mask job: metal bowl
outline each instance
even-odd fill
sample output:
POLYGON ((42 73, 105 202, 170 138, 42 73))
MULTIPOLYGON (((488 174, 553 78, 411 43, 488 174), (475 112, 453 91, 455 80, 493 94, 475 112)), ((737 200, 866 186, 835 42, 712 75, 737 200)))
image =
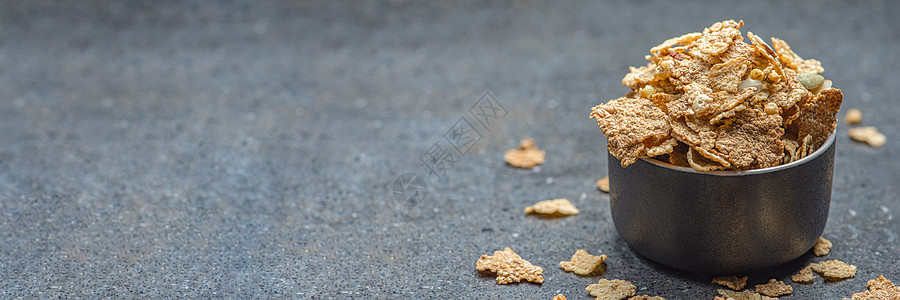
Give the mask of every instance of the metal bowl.
POLYGON ((769 168, 744 171, 723 171, 703 172, 662 162, 654 159, 641 159, 626 168, 621 167, 618 159, 609 154, 610 201, 611 211, 616 230, 635 252, 664 265, 687 271, 717 274, 734 274, 779 265, 797 258, 810 250, 822 233, 826 224, 831 199, 835 134, 831 133, 823 146, 809 156, 792 163, 769 168))

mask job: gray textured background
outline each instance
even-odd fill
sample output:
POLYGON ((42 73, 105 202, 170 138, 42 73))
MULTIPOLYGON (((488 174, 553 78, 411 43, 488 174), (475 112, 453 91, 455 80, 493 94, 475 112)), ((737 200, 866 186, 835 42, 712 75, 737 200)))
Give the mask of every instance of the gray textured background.
MULTIPOLYGON (((859 266, 858 277, 837 283, 794 284, 794 299, 847 297, 879 274, 900 282, 898 210, 900 135, 896 55, 900 45, 896 1, 744 1, 732 4, 656 1, 582 2, 308 2, 286 3, 226 2, 142 3, 32 1, 0 4, 0 271, 0 296, 83 297, 182 296, 243 298, 281 296, 307 298, 548 298, 561 292, 573 299, 587 299, 584 287, 598 279, 562 272, 556 265, 580 248, 609 255, 607 278, 631 279, 643 293, 675 299, 709 299, 716 293, 707 276, 671 270, 636 256, 616 234, 609 214, 608 195, 597 192, 593 182, 606 174, 605 140, 588 115, 590 107, 627 92, 619 83, 630 65, 640 65, 649 48, 670 37, 701 29, 723 19, 744 19, 746 31, 786 39, 801 56, 820 59, 845 97, 844 108, 857 107, 865 114, 864 125, 877 125, 889 142, 877 150, 848 140, 845 125, 839 125, 832 208, 825 235, 835 243, 831 256, 859 266), (488 90, 509 112, 439 181, 419 164, 419 158, 488 90), (508 246, 544 270, 545 284, 500 285, 473 270, 477 257, 508 246), (540 171, 515 169, 504 164, 501 153, 529 135, 548 153, 540 171), (404 172, 419 173, 428 185, 428 195, 414 207, 397 206, 390 194, 392 180, 404 172), (578 216, 549 220, 522 215, 522 209, 535 201, 567 196, 583 211, 578 216)), ((784 266, 751 275, 751 285, 773 278, 784 279, 814 258, 807 255, 784 266)))

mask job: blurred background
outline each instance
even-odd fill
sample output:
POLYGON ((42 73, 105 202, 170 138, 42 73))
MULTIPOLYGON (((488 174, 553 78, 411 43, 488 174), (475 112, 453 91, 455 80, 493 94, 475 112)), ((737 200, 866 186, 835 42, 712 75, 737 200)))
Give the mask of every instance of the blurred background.
MULTIPOLYGON (((897 52, 900 36, 895 20, 900 4, 890 1, 685 1, 636 1, 303 1, 281 2, 29 1, 0 3, 0 195, 0 294, 4 297, 178 297, 421 298, 432 297, 549 298, 561 292, 572 299, 587 298, 584 287, 600 278, 633 280, 641 293, 674 299, 712 298, 716 288, 706 275, 674 271, 637 256, 618 238, 609 215, 608 195, 597 191, 593 182, 606 175, 606 140, 588 115, 591 107, 627 93, 621 82, 629 66, 645 65, 644 55, 661 41, 729 19, 745 21, 743 31, 786 40, 801 57, 821 60, 827 78, 845 93, 843 109, 858 108, 865 114, 862 125, 877 126, 889 141, 878 149, 848 140, 844 123, 839 124, 832 208, 825 234, 835 245, 829 257, 859 266, 856 279, 794 287, 794 298, 840 298, 865 289, 865 282, 881 274, 900 282, 897 233, 898 156, 897 52), (509 247, 544 270, 545 283, 501 286, 473 269, 478 256, 509 247), (580 248, 610 256, 605 276, 580 278, 555 267, 580 248), (506 166, 502 153, 529 136, 547 153, 547 163, 532 171, 506 166), (540 200, 567 197, 583 212, 575 217, 549 220, 523 216, 521 209, 540 200), (460 123, 478 131, 464 150, 447 147, 460 123), (456 158, 436 172, 423 161, 444 147, 456 158), (478 121, 479 102, 502 107, 489 124, 478 121), (418 179, 413 190, 394 184, 404 173, 418 179)), ((789 282, 789 275, 818 258, 807 255, 787 265, 750 276, 751 286, 775 278, 789 282)))

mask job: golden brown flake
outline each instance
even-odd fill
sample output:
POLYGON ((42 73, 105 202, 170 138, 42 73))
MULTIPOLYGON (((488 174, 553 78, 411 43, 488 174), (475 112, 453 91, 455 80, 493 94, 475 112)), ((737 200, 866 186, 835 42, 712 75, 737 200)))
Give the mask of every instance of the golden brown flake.
POLYGON ((536 266, 523 259, 508 247, 503 251, 495 251, 493 256, 483 255, 479 259, 476 264, 476 270, 481 271, 491 271, 497 275, 496 279, 498 284, 505 284, 526 281, 537 283, 541 283, 545 280, 542 276, 543 268, 536 266))
POLYGON ((891 281, 880 275, 877 279, 869 280, 867 283, 867 290, 862 292, 854 293, 851 297, 852 300, 900 300, 900 287, 895 286, 891 281))
POLYGON ((828 240, 821 236, 813 247, 813 251, 816 256, 823 256, 828 254, 829 253, 832 246, 832 243, 828 240))
POLYGON ((534 143, 533 138, 527 138, 529 139, 522 140, 516 149, 510 150, 505 153, 504 157, 507 163, 508 163, 512 166, 522 168, 532 168, 543 163, 547 152, 538 149, 534 143))
POLYGON ((775 299, 749 290, 745 290, 740 292, 722 289, 717 289, 718 293, 727 299, 732 300, 730 299, 739 300, 768 300, 775 299))
POLYGON ((575 215, 579 213, 579 211, 568 199, 562 198, 557 199, 540 201, 532 206, 525 208, 524 212, 527 214, 538 214, 546 216, 560 217, 564 216, 575 215))
POLYGON ((849 136, 854 140, 860 142, 866 143, 872 147, 876 148, 880 147, 886 143, 886 137, 878 131, 876 127, 872 126, 865 126, 863 127, 850 128, 848 131, 849 136))
POLYGON ((740 290, 744 288, 747 282, 748 278, 747 276, 739 277, 732 275, 726 276, 719 276, 712 279, 712 283, 719 284, 727 287, 731 289, 736 291, 740 290))
POLYGON ((840 280, 854 277, 857 270, 856 266, 847 264, 841 261, 835 259, 811 264, 809 266, 812 270, 830 280, 840 280))
POLYGON ((858 124, 862 121, 863 117, 863 116, 860 110, 853 108, 855 109, 849 109, 845 115, 845 122, 848 124, 855 125, 853 124, 858 124))
POLYGON ((820 62, 814 59, 809 59, 805 60, 792 51, 791 47, 783 40, 773 37, 771 39, 774 49, 777 53, 780 61, 787 67, 795 70, 799 72, 810 73, 821 73, 825 71, 820 62))
POLYGON ((813 283, 815 276, 810 266, 805 266, 799 273, 792 275, 791 279, 794 282, 806 284, 813 283))
POLYGON ((602 266, 607 257, 606 255, 601 255, 597 256, 589 254, 585 249, 578 249, 569 261, 563 261, 559 263, 560 267, 568 272, 573 272, 576 274, 584 276, 592 274, 603 269, 602 266))
POLYGON ((666 299, 660 296, 638 295, 640 296, 634 296, 627 299, 629 300, 664 300, 666 299))
POLYGON ((621 300, 635 295, 636 291, 636 287, 631 282, 617 279, 612 280, 600 279, 597 283, 587 286, 585 290, 595 297, 596 300, 621 300))
POLYGON ((793 289, 790 285, 788 285, 781 281, 775 279, 771 279, 768 283, 764 284, 756 285, 754 290, 758 293, 771 297, 777 297, 790 294, 792 293, 793 289))
POLYGON ((799 133, 798 137, 804 137, 810 134, 813 138, 812 144, 813 146, 813 151, 822 145, 830 134, 833 132, 836 126, 836 115, 842 102, 842 95, 841 90, 832 88, 821 91, 813 98, 800 104, 800 116, 798 120, 799 133))
POLYGON ((563 294, 559 294, 555 296, 554 297, 552 300, 567 300, 567 299, 563 294))
POLYGON ((638 98, 627 98, 623 97, 595 107, 590 116, 596 119, 600 128, 608 138, 608 148, 613 155, 620 160, 623 167, 627 166, 635 162, 640 157, 645 157, 649 151, 659 155, 671 152, 675 142, 670 136, 671 128, 666 120, 666 115, 649 100, 638 98))
POLYGON ((602 178, 598 180, 597 180, 596 184, 599 190, 608 193, 610 190, 609 180, 609 176, 606 176, 602 178))

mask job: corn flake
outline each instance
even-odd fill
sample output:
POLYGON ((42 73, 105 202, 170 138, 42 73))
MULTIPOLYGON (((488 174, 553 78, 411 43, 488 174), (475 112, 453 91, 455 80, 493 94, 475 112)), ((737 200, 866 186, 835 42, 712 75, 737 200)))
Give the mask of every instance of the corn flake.
POLYGON ((799 132, 798 137, 804 137, 810 134, 813 138, 812 144, 814 150, 822 145, 830 134, 835 130, 836 124, 836 115, 841 105, 843 96, 841 90, 832 88, 820 91, 815 97, 800 104, 800 116, 798 120, 799 132))
POLYGON ((719 284, 727 287, 731 289, 736 291, 740 290, 744 288, 748 279, 748 276, 738 277, 732 274, 727 276, 719 276, 712 279, 712 283, 719 284))
POLYGON ((821 66, 821 62, 814 59, 809 59, 805 60, 792 51, 791 47, 783 40, 773 37, 771 39, 774 49, 777 53, 780 61, 787 67, 797 70, 798 72, 811 73, 820 73, 824 72, 824 68, 821 66))
POLYGON ((862 121, 863 117, 863 116, 860 110, 853 108, 855 109, 849 109, 845 115, 845 122, 852 125, 854 124, 858 124, 862 121))
POLYGON ((880 275, 877 279, 869 280, 867 283, 867 290, 862 292, 854 293, 851 297, 852 300, 900 300, 900 287, 895 286, 891 281, 880 275))
POLYGON ((600 128, 608 138, 608 148, 613 155, 621 161, 621 165, 625 167, 635 162, 638 158, 647 156, 648 151, 653 152, 657 155, 665 154, 672 151, 675 141, 670 137, 671 128, 666 120, 666 115, 649 100, 638 98, 627 98, 623 97, 604 104, 596 106, 590 116, 596 119, 600 128))
POLYGON ((562 217, 563 216, 575 215, 579 213, 579 211, 568 199, 562 198, 557 199, 541 201, 532 206, 525 208, 524 212, 527 214, 538 214, 546 216, 562 217))
POLYGON ((741 300, 768 300, 775 299, 749 290, 745 290, 740 292, 722 289, 717 289, 718 293, 726 299, 741 300))
POLYGON ((631 282, 617 279, 612 280, 600 279, 597 283, 587 286, 585 290, 595 297, 596 300, 621 300, 635 295, 636 291, 636 287, 631 282))
POLYGON ((563 294, 559 294, 555 296, 551 299, 554 300, 567 300, 567 299, 563 294))
POLYGON ((583 249, 578 249, 569 261, 563 261, 559 263, 560 267, 567 272, 573 272, 576 274, 584 276, 593 274, 597 271, 601 271, 603 263, 608 257, 605 255, 593 256, 583 249))
POLYGON ((811 264, 809 266, 812 270, 830 280, 840 280, 855 277, 857 267, 835 259, 811 264))
POLYGON ((495 251, 493 256, 483 255, 479 259, 476 264, 476 270, 481 271, 491 271, 497 275, 496 279, 498 284, 505 284, 526 281, 537 283, 541 283, 545 280, 542 275, 543 270, 541 267, 535 266, 523 259, 508 247, 503 251, 495 251))
POLYGON ((771 279, 768 283, 764 284, 756 285, 754 290, 758 293, 771 297, 777 297, 790 294, 793 292, 793 288, 781 281, 775 279, 771 279))
POLYGON ((806 284, 813 283, 815 276, 810 266, 805 266, 799 273, 792 275, 791 279, 794 282, 806 284))
POLYGON ((512 166, 522 168, 532 168, 543 163, 547 152, 538 149, 534 143, 533 138, 527 138, 529 139, 522 140, 516 149, 510 150, 505 153, 504 157, 507 163, 508 163, 512 166))
POLYGON ((610 190, 609 180, 609 176, 607 176, 597 180, 596 184, 599 190, 608 193, 610 190))
POLYGON ((849 136, 855 141, 867 143, 870 146, 876 148, 880 147, 886 143, 886 137, 878 131, 876 127, 872 126, 866 126, 862 127, 850 128, 848 131, 849 136))
POLYGON ((828 254, 829 253, 832 246, 832 243, 828 240, 821 236, 813 247, 813 251, 816 256, 823 256, 828 254))

